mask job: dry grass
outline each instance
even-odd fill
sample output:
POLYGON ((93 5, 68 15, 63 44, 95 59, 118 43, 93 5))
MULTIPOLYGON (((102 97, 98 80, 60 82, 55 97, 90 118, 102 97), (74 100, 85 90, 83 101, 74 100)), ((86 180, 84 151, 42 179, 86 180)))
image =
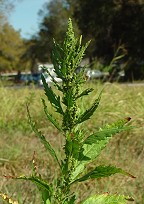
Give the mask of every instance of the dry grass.
MULTIPOLYGON (((31 204, 40 204, 38 192, 31 183, 12 180, 4 178, 3 175, 19 175, 24 174, 29 175, 31 171, 31 161, 33 156, 33 152, 36 151, 37 165, 41 174, 48 179, 52 179, 53 173, 59 171, 52 159, 47 153, 37 139, 27 123, 26 103, 30 103, 30 109, 32 116, 41 130, 46 136, 49 141, 60 154, 60 148, 62 147, 63 139, 47 120, 43 112, 41 101, 41 96, 43 96, 43 90, 33 88, 31 89, 8 89, 1 87, 0 94, 0 126, 1 130, 0 145, 0 175, 1 173, 0 191, 4 192, 13 197, 18 199, 20 203, 31 204)), ((144 93, 143 86, 133 86, 113 84, 105 84, 101 102, 101 103, 97 111, 87 125, 88 130, 91 132, 106 123, 112 122, 120 118, 128 117, 132 117, 132 123, 135 127, 134 129, 114 137, 96 162, 91 164, 88 168, 92 168, 95 164, 111 164, 123 168, 136 177, 136 179, 131 179, 124 176, 116 175, 105 179, 95 180, 74 186, 74 189, 78 188, 79 194, 79 200, 82 199, 90 194, 101 192, 106 192, 119 193, 131 195, 135 199, 134 204, 144 204, 144 184, 143 180, 144 170, 144 130, 144 93)), ((87 86, 94 87, 95 91, 83 102, 83 106, 88 106, 96 96, 97 92, 101 87, 101 85, 87 84, 87 86)))

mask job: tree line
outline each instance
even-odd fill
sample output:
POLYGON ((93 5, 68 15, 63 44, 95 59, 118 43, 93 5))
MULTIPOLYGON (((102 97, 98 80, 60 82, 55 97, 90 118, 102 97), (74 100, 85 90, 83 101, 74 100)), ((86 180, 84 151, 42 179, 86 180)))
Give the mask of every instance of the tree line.
MULTIPOLYGON (((86 56, 89 60, 92 69, 97 69, 96 63, 100 62, 102 71, 106 66, 111 74, 118 69, 124 69, 126 76, 126 80, 135 80, 144 79, 144 0, 66 0, 51 0, 42 7, 39 12, 40 23, 39 26, 39 31, 33 36, 29 40, 21 39, 20 34, 13 29, 10 25, 6 24, 0 27, 4 27, 0 31, 0 37, 2 44, 0 50, 0 57, 1 61, 0 66, 0 70, 5 69, 23 69, 24 67, 33 71, 36 63, 39 62, 43 63, 50 62, 53 43, 53 38, 62 43, 67 26, 67 21, 70 16, 73 20, 74 27, 77 35, 83 34, 83 41, 85 42, 91 39, 91 43, 87 51, 86 56), (9 39, 11 41, 15 42, 15 45, 9 46, 12 42, 5 42, 9 39), (4 40, 4 38, 8 39, 4 40)), ((4 0, 0 0, 0 1, 4 2, 4 0)))

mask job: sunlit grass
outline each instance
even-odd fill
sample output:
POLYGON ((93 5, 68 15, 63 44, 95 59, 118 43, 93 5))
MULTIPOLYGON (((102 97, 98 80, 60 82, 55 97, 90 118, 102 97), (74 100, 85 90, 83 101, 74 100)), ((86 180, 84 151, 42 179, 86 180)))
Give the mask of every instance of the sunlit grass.
MULTIPOLYGON (((114 176, 110 178, 102 179, 97 181, 93 180, 89 183, 86 182, 78 186, 79 189, 83 189, 85 193, 81 190, 82 196, 80 193, 79 197, 86 197, 89 193, 100 192, 118 192, 122 194, 132 195, 135 199, 134 204, 144 204, 144 195, 143 191, 144 187, 143 179, 144 169, 144 164, 143 160, 144 156, 144 126, 144 95, 143 86, 133 86, 114 84, 106 84, 103 86, 99 84, 92 84, 88 83, 87 86, 94 87, 95 91, 91 94, 87 100, 83 102, 83 106, 89 106, 93 101, 98 90, 104 87, 101 102, 96 114, 92 117, 87 126, 88 130, 92 132, 100 126, 106 123, 114 122, 117 119, 128 117, 132 117, 132 125, 135 126, 133 130, 115 136, 102 153, 99 159, 99 164, 109 164, 116 165, 127 171, 136 177, 136 179, 131 179, 121 176, 114 176)), ((36 151, 37 166, 40 167, 41 172, 46 178, 50 178, 52 174, 56 169, 55 165, 50 156, 45 153, 44 149, 35 136, 30 127, 27 121, 26 103, 31 104, 30 107, 31 114, 40 129, 46 136, 58 152, 58 146, 62 146, 62 138, 46 119, 43 110, 41 102, 41 97, 45 95, 42 89, 29 88, 16 89, 0 87, 0 127, 1 131, 0 144, 0 175, 12 175, 30 174, 31 168, 31 161, 33 156, 33 152, 36 151)), ((20 203, 31 204, 29 203, 39 204, 36 194, 37 194, 37 190, 30 184, 8 180, 2 176, 0 184, 0 189, 1 191, 19 199, 20 203)), ((92 163, 89 168, 93 165, 92 163)))

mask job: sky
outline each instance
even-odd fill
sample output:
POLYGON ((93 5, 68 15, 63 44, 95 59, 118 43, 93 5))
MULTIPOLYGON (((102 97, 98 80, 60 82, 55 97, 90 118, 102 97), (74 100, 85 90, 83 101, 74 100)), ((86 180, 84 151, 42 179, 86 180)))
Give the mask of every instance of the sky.
POLYGON ((15 6, 14 10, 11 13, 9 17, 9 21, 12 26, 13 26, 15 30, 21 30, 21 36, 26 39, 28 39, 34 34, 38 31, 39 21, 38 11, 40 10, 45 2, 49 2, 49 0, 20 0, 22 1, 18 1, 15 5, 15 6))

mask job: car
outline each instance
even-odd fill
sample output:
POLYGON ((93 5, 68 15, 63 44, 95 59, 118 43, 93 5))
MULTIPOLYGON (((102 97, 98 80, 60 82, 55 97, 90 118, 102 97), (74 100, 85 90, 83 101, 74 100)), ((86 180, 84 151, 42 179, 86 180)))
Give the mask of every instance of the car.
POLYGON ((100 79, 103 75, 103 73, 99 70, 89 70, 91 69, 87 70, 86 74, 89 78, 90 79, 100 79))
MULTIPOLYGON (((45 78, 47 84, 51 86, 53 82, 52 76, 53 78, 55 78, 53 79, 59 83, 62 82, 62 79, 58 78, 56 73, 55 73, 53 64, 48 64, 48 63, 46 64, 40 64, 38 65, 38 69, 39 73, 43 74, 43 75, 45 78)), ((43 85, 42 79, 39 80, 39 85, 43 86, 41 85, 43 85)))
MULTIPOLYGON (((50 74, 49 76, 47 72, 44 72, 43 75, 45 78, 47 84, 51 86, 52 82, 53 83, 52 77, 55 79, 53 80, 55 80, 59 83, 62 82, 62 79, 58 78, 54 72, 53 73, 53 74, 51 78, 50 74)), ((39 80, 39 85, 43 85, 42 79, 39 80)))
POLYGON ((99 70, 96 70, 86 69, 86 75, 88 76, 89 80, 98 79, 102 79, 106 78, 109 74, 108 72, 103 72, 99 70))
POLYGON ((32 73, 34 74, 28 73, 29 74, 25 73, 27 74, 22 74, 21 73, 20 82, 25 84, 26 85, 35 84, 39 84, 40 78, 41 80, 41 74, 39 73, 32 73))

